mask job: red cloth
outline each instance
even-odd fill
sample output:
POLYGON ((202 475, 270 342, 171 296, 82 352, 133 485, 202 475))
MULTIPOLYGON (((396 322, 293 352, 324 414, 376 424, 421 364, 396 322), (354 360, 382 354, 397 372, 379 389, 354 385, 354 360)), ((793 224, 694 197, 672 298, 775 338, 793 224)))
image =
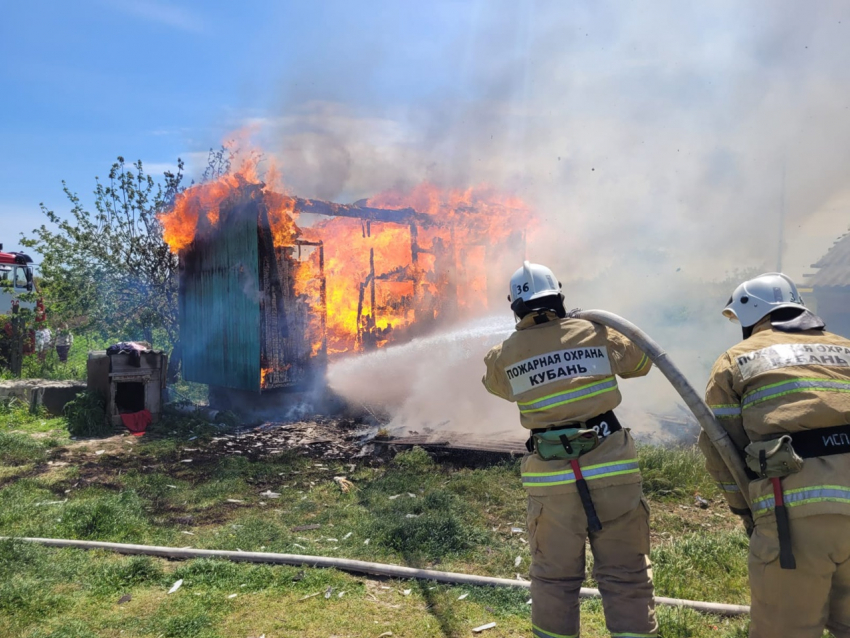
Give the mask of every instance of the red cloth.
POLYGON ((146 409, 141 411, 133 413, 126 413, 120 415, 123 423, 134 436, 139 436, 143 435, 147 427, 151 423, 152 417, 150 411, 146 409))

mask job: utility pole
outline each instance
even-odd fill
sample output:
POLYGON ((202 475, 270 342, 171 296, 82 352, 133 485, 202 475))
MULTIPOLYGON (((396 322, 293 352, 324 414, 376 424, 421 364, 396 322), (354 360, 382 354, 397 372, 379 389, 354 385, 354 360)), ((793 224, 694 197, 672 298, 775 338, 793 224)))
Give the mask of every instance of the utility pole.
POLYGON ((784 235, 785 213, 785 194, 786 172, 786 160, 783 159, 781 182, 779 221, 779 227, 778 248, 776 272, 782 272, 782 267, 784 248, 784 235))

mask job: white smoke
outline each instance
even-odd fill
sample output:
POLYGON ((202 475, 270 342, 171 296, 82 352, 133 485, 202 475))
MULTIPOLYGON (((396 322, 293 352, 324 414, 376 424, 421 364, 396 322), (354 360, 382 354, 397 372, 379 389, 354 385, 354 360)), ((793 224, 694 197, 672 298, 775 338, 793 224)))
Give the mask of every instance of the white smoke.
MULTIPOLYGON (((843 2, 800 3, 792 1, 686 3, 671 1, 644 3, 483 3, 476 5, 474 27, 465 41, 448 44, 433 56, 442 64, 455 64, 455 83, 413 104, 390 99, 385 106, 355 107, 321 84, 322 68, 305 69, 316 81, 306 93, 301 84, 283 106, 286 115, 261 122, 293 193, 349 201, 428 180, 447 187, 489 182, 523 197, 540 215, 543 230, 529 239, 528 258, 549 265, 563 281, 568 306, 598 307, 622 314, 644 328, 668 350, 698 388, 704 386, 713 360, 740 336, 718 313, 740 276, 774 269, 781 254, 783 270, 798 280, 848 226, 850 202, 850 5, 843 2)), ((458 360, 453 341, 397 350, 332 365, 330 383, 352 402, 383 395, 398 424, 445 423, 460 429, 516 418, 515 410, 486 393, 480 383, 485 347, 477 342, 458 360)), ((638 411, 676 412, 676 397, 656 370, 648 379, 622 384, 628 407, 638 411)), ((490 271, 491 286, 506 286, 510 271, 490 271)), ((509 321, 509 308, 490 308, 509 321)), ((369 69, 381 64, 372 54, 369 69)))

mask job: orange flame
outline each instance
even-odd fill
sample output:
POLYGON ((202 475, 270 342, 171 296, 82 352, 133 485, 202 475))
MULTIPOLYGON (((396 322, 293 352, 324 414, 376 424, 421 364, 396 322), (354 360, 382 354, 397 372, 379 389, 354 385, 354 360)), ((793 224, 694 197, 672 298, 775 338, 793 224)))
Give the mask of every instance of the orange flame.
MULTIPOLYGON (((387 191, 368 200, 367 206, 386 209, 412 209, 422 214, 415 230, 406 225, 338 217, 324 220, 304 229, 304 237, 324 243, 324 271, 326 282, 328 353, 334 354, 381 345, 417 334, 417 324, 432 324, 461 318, 486 308, 488 301, 487 266, 510 239, 533 225, 534 219, 528 207, 518 198, 504 196, 487 186, 445 190, 424 182, 409 192, 387 191)), ((320 275, 314 254, 301 273, 310 282, 320 275)), ((315 288, 302 281, 299 293, 308 295, 314 307, 321 302, 315 288)))
MULTIPOLYGON (((412 337, 439 324, 460 319, 487 308, 489 283, 501 290, 505 282, 487 282, 492 262, 513 250, 513 257, 524 251, 524 232, 535 225, 534 217, 525 202, 484 185, 466 188, 443 189, 426 182, 408 191, 390 190, 368 199, 368 207, 387 209, 413 209, 417 213, 414 224, 371 221, 345 217, 332 217, 298 227, 297 199, 263 184, 257 176, 257 154, 252 154, 233 171, 210 182, 190 187, 178 196, 172 209, 161 216, 165 240, 175 254, 187 249, 194 240, 215 229, 229 201, 235 201, 247 186, 259 187, 275 247, 287 249, 294 294, 311 308, 309 332, 313 356, 325 350, 329 355, 371 348, 412 337)), ((261 380, 264 387, 272 368, 261 368, 261 380)))

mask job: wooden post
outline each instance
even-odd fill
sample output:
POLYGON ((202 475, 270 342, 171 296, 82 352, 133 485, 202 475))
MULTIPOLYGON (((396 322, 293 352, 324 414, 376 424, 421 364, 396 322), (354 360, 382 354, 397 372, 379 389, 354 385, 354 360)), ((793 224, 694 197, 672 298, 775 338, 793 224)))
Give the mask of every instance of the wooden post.
POLYGON ((377 318, 376 315, 376 277, 374 259, 374 248, 370 248, 370 273, 371 283, 370 298, 372 326, 375 327, 377 318))
POLYGON ((12 328, 10 362, 10 368, 13 376, 20 377, 22 372, 23 356, 23 347, 24 343, 22 325, 22 319, 19 313, 19 302, 16 300, 12 300, 12 315, 11 324, 12 328))
POLYGON ((319 259, 319 269, 321 280, 320 296, 322 307, 322 322, 321 326, 322 334, 322 353, 323 357, 327 358, 327 319, 328 315, 327 300, 327 283, 324 271, 324 250, 323 241, 318 241, 319 259))

